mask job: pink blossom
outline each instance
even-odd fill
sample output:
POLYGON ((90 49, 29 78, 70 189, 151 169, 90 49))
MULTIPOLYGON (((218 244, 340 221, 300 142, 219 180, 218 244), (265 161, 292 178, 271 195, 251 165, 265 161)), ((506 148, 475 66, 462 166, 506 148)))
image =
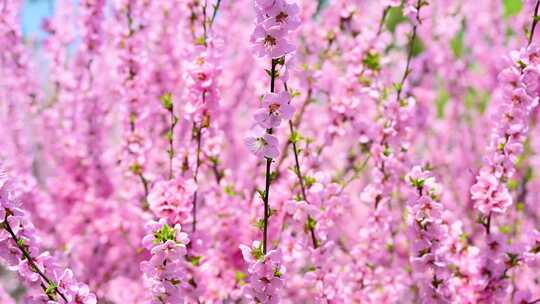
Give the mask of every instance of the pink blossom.
POLYGON ((187 267, 185 264, 186 246, 189 241, 187 234, 181 231, 181 227, 178 223, 174 227, 170 227, 163 219, 159 222, 149 222, 146 227, 147 234, 143 240, 143 244, 145 248, 150 249, 151 256, 150 260, 141 263, 141 269, 145 276, 145 278, 151 286, 153 300, 158 302, 167 303, 183 303, 188 293, 185 291, 189 288, 188 281, 187 267))
POLYGON ((148 196, 148 202, 150 210, 160 218, 168 219, 172 223, 177 223, 186 220, 190 215, 192 207, 193 196, 197 188, 196 185, 192 179, 186 179, 179 177, 175 179, 159 181, 154 184, 148 196))
POLYGON ((282 265, 282 254, 280 250, 270 250, 265 256, 261 251, 260 243, 254 242, 252 247, 241 245, 240 247, 245 260, 248 264, 248 284, 244 288, 244 293, 248 299, 251 299, 256 302, 265 303, 279 303, 279 291, 283 284, 283 277, 285 273, 285 269, 282 265))
POLYGON ((295 49, 293 45, 289 43, 285 37, 286 32, 283 28, 276 26, 271 27, 267 29, 264 28, 263 25, 257 25, 250 39, 254 46, 253 47, 254 52, 260 57, 278 58, 291 53, 295 49))
POLYGON ((262 24, 264 28, 268 29, 274 27, 279 27, 285 30, 289 31, 293 31, 297 29, 301 22, 299 17, 300 7, 295 3, 290 4, 285 1, 279 1, 275 1, 274 5, 269 9, 263 9, 262 16, 263 19, 262 24))
POLYGON ((79 285, 74 285, 70 287, 71 292, 72 290, 73 296, 72 300, 74 303, 91 304, 96 304, 97 302, 96 296, 92 294, 89 292, 89 288, 85 285, 77 284, 79 285))
POLYGON ((504 213, 507 208, 512 204, 512 199, 506 187, 500 184, 496 177, 488 172, 482 171, 478 177, 477 182, 471 188, 471 196, 476 202, 475 207, 484 214, 489 214, 490 212, 499 213, 504 213))
POLYGON ((537 68, 534 68, 528 67, 523 71, 522 80, 524 85, 527 91, 527 94, 532 95, 537 95, 539 94, 540 86, 540 73, 537 68))
POLYGON ((269 93, 264 96, 262 103, 262 108, 256 112, 254 117, 256 122, 263 127, 267 129, 275 128, 279 126, 282 120, 289 120, 292 118, 294 111, 294 107, 290 105, 290 98, 288 92, 282 92, 277 94, 273 93, 269 93))
POLYGON ((255 156, 262 158, 262 157, 269 158, 275 158, 279 156, 278 141, 276 137, 272 135, 265 133, 264 129, 256 127, 252 131, 252 135, 248 136, 244 140, 247 147, 255 156))
POLYGON ((126 303, 130 304, 199 303, 505 303, 531 304, 540 300, 537 275, 540 264, 540 208, 540 124, 540 57, 537 0, 521 1, 464 0, 241 0, 233 1, 203 0, 154 1, 142 0, 56 0, 38 36, 20 22, 36 8, 22 0, 0 0, 0 160, 5 171, 0 170, 0 303, 126 303))

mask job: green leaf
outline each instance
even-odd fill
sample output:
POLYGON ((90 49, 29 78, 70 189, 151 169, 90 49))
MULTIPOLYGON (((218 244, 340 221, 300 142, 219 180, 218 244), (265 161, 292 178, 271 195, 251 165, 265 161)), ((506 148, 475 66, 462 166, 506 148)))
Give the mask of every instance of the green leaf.
POLYGON ((466 108, 470 110, 476 108, 481 114, 485 112, 491 96, 488 92, 476 90, 474 87, 470 87, 468 90, 464 100, 466 108))
POLYGON ((365 86, 370 86, 372 82, 372 80, 368 77, 361 75, 359 75, 357 81, 361 84, 365 86))
POLYGON ((464 50, 464 42, 465 30, 461 29, 454 37, 450 42, 452 51, 454 55, 456 58, 460 58, 463 56, 464 50))
POLYGON ((523 61, 521 59, 516 62, 522 70, 526 68, 527 66, 527 64, 523 61))
MULTIPOLYGON (((512 28, 508 27, 505 30, 505 37, 507 42, 509 38, 513 37, 516 33, 512 28)), ((527 37, 528 35, 528 29, 525 34, 527 37)))
POLYGON ((256 260, 260 260, 260 259, 264 258, 263 248, 261 243, 259 246, 252 248, 251 254, 256 260))
POLYGON ((292 143, 296 143, 299 142, 302 138, 302 137, 299 132, 295 131, 290 135, 289 141, 292 143))
POLYGON ((512 232, 512 228, 511 227, 507 225, 502 225, 504 226, 500 226, 499 229, 500 233, 504 234, 508 234, 512 232))
POLYGON ((290 88, 290 92, 291 98, 295 98, 296 97, 301 96, 301 92, 297 90, 291 89, 290 88))
POLYGON ((264 220, 262 219, 260 219, 256 221, 254 225, 257 229, 262 230, 264 229, 264 220))
POLYGON ((398 91, 400 91, 402 88, 402 84, 400 83, 394 83, 393 85, 395 90, 398 91))
POLYGON ((224 191, 227 195, 232 196, 230 197, 236 196, 237 192, 235 191, 233 186, 232 185, 228 185, 224 187, 224 191))
POLYGON ((169 224, 164 224, 162 228, 154 233, 154 238, 155 238, 154 242, 155 244, 164 243, 168 241, 169 240, 176 241, 176 230, 168 225, 169 224))
POLYGON ((278 176, 278 172, 276 171, 274 171, 270 173, 270 181, 272 181, 276 180, 277 176, 278 176))
POLYGON ((49 281, 48 285, 45 290, 45 293, 50 296, 52 296, 56 294, 58 287, 59 286, 55 283, 51 281, 49 281))
POLYGON ((420 190, 421 189, 423 188, 425 181, 425 179, 421 178, 416 179, 410 178, 410 182, 412 186, 420 190))
POLYGON ((391 155, 392 153, 391 149, 387 146, 386 145, 383 151, 383 155, 387 157, 391 155))
POLYGON ((511 179, 507 181, 507 186, 510 191, 513 191, 517 189, 519 185, 519 181, 515 179, 511 179))
POLYGON ((307 188, 308 186, 308 188, 312 186, 316 181, 317 180, 313 177, 309 176, 304 176, 304 181, 307 188))
POLYGON ((195 43, 197 45, 205 45, 206 43, 205 37, 204 36, 200 36, 196 38, 195 43))
POLYGON ((449 94, 445 88, 444 87, 440 89, 436 100, 437 118, 441 119, 444 118, 444 114, 445 108, 448 102, 450 97, 449 94))
POLYGON ((534 176, 534 172, 532 167, 528 166, 530 167, 527 167, 524 177, 525 181, 528 182, 532 180, 534 176))
POLYGON ((166 139, 169 141, 171 141, 173 138, 173 134, 171 130, 168 130, 165 135, 166 139))
POLYGON ((171 93, 166 93, 162 95, 161 100, 162 105, 166 110, 171 111, 172 111, 173 107, 173 104, 172 97, 171 93))
POLYGON ((522 0, 502 0, 503 4, 503 14, 505 18, 511 17, 516 15, 520 13, 523 7, 523 3, 522 0))
POLYGON ((312 265, 305 267, 306 268, 302 271, 306 273, 315 271, 318 269, 315 266, 312 265))
POLYGON ((131 165, 130 169, 133 174, 137 175, 142 173, 142 166, 140 164, 136 163, 133 163, 135 164, 131 165))
POLYGON ((199 266, 202 259, 202 256, 191 256, 189 259, 191 264, 194 266, 199 266))
POLYGON ((245 280, 247 277, 247 276, 244 272, 240 271, 235 271, 235 279, 236 283, 240 285, 244 285, 245 284, 245 280))
POLYGON ((508 258, 508 262, 507 260, 506 263, 507 267, 511 268, 517 266, 520 261, 519 256, 518 254, 514 254, 514 253, 507 252, 506 254, 508 258))
POLYGON ((400 107, 406 107, 410 104, 409 103, 407 99, 402 99, 398 102, 400 103, 400 107))
POLYGON ((275 78, 279 77, 279 72, 276 70, 275 69, 273 73, 271 72, 273 71, 269 69, 265 69, 266 72, 268 76, 272 78, 272 77, 275 78))
POLYGON ((412 56, 415 57, 422 53, 423 52, 425 48, 423 43, 419 37, 417 36, 416 36, 412 43, 412 56))
POLYGON ((373 71, 379 71, 381 67, 380 66, 380 54, 373 52, 369 51, 371 52, 368 52, 362 61, 363 64, 373 71))
POLYGON ((387 14, 386 21, 386 26, 390 32, 394 32, 397 26, 398 25, 403 22, 407 20, 408 20, 404 15, 401 7, 394 7, 390 8, 387 14))
POLYGON ((309 216, 307 219, 305 226, 306 230, 310 230, 315 229, 317 222, 316 220, 309 216))
POLYGON ((256 190, 259 195, 260 195, 261 199, 265 200, 264 199, 266 195, 265 193, 266 193, 265 191, 258 189, 256 190))

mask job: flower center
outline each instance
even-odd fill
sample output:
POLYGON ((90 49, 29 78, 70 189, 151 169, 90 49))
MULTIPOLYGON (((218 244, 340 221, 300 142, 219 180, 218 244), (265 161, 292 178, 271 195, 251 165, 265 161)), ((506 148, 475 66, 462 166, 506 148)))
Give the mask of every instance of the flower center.
POLYGON ((207 75, 204 73, 197 73, 197 79, 201 81, 203 81, 207 79, 207 75))
POLYGON ((258 142, 260 148, 264 147, 264 146, 268 145, 267 141, 262 137, 258 137, 260 138, 257 138, 257 142, 258 142))
POLYGON ((287 18, 288 18, 288 14, 287 14, 284 12, 280 12, 276 17, 276 21, 279 23, 285 23, 287 18))
POLYGON ((522 103, 522 98, 519 96, 517 95, 513 95, 511 101, 512 99, 513 104, 518 105, 522 103))
POLYGON ((269 107, 270 113, 274 113, 278 111, 279 111, 280 107, 280 105, 278 104, 270 104, 269 107))
POLYGON ((539 60, 540 62, 540 58, 538 54, 537 53, 533 53, 529 55, 529 58, 530 62, 534 63, 538 63, 539 60))
POLYGON ((277 43, 276 37, 275 39, 274 37, 267 34, 264 40, 264 44, 267 46, 275 46, 277 43))

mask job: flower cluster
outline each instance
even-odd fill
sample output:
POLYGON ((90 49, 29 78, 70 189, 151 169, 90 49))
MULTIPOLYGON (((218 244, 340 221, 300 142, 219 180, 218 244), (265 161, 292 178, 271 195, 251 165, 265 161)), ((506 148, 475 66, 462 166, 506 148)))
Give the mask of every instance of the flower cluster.
POLYGON ((152 291, 152 299, 151 303, 184 303, 186 297, 184 289, 189 288, 189 281, 187 272, 185 268, 186 245, 190 242, 187 234, 181 231, 181 227, 178 223, 172 227, 167 224, 165 220, 161 220, 158 222, 151 222, 147 224, 145 228, 147 233, 143 240, 143 245, 146 249, 150 250, 151 256, 150 260, 142 263, 141 268, 149 284, 152 291))
POLYGON ((295 48, 289 41, 287 36, 289 32, 294 30, 300 25, 299 12, 299 8, 297 4, 290 4, 285 0, 255 0, 256 18, 256 26, 251 36, 251 40, 254 52, 260 57, 266 57, 276 59, 294 52, 295 48))
POLYGON ((297 29, 300 24, 298 5, 288 3, 284 0, 275 1, 255 1, 257 24, 251 38, 256 53, 261 57, 271 58, 271 69, 267 71, 271 79, 270 92, 263 95, 261 107, 255 114, 255 126, 251 135, 244 140, 250 151, 258 157, 275 158, 279 155, 277 138, 272 134, 272 130, 280 125, 282 120, 291 120, 295 109, 290 103, 290 94, 286 90, 276 94, 275 84, 277 77, 286 82, 286 75, 280 75, 279 66, 285 67, 285 56, 290 54, 296 50, 287 40, 289 33, 297 29))
POLYGON ((17 192, 19 191, 14 183, 0 167, 0 217, 2 218, 0 236, 0 259, 13 271, 17 271, 20 277, 25 280, 29 287, 40 291, 29 297, 27 303, 72 303, 93 304, 97 303, 95 295, 89 292, 88 286, 77 281, 70 269, 63 269, 60 265, 58 259, 45 252, 41 252, 40 239, 36 230, 30 221, 28 213, 24 208, 24 202, 19 199, 17 192))
POLYGON ((207 115, 217 109, 217 105, 219 98, 219 94, 217 82, 218 77, 221 71, 217 56, 214 49, 208 49, 197 55, 197 56, 188 68, 187 76, 188 98, 189 102, 186 106, 186 113, 190 114, 196 112, 207 115))
POLYGON ((280 126, 282 120, 288 121, 292 118, 294 111, 294 107, 290 103, 290 95, 286 92, 281 92, 279 93, 269 93, 265 95, 262 101, 262 108, 257 110, 254 116, 256 123, 260 126, 266 129, 270 129, 275 128, 280 126))
POLYGON ((535 44, 511 54, 511 65, 501 72, 499 78, 502 83, 501 102, 495 120, 488 149, 489 153, 486 159, 486 166, 481 169, 477 177, 477 182, 471 189, 471 195, 475 203, 475 208, 485 215, 493 213, 497 214, 504 213, 512 203, 512 198, 505 183, 514 176, 515 170, 514 166, 523 150, 528 131, 529 119, 531 113, 538 103, 538 99, 540 84, 540 50, 535 44))
POLYGON ((159 218, 167 220, 168 223, 182 223, 189 217, 192 207, 193 196, 197 188, 196 185, 192 179, 186 179, 179 177, 172 180, 166 180, 155 182, 148 196, 148 202, 150 210, 159 218))
POLYGON ((260 57, 270 58, 271 67, 267 72, 270 78, 270 92, 263 95, 261 107, 254 115, 255 123, 251 135, 244 140, 249 150, 259 158, 266 158, 266 182, 265 191, 260 193, 264 204, 264 211, 261 229, 263 233, 263 243, 254 243, 253 249, 243 245, 241 247, 244 259, 248 264, 249 280, 248 284, 244 289, 244 294, 254 301, 264 303, 279 303, 279 290, 282 285, 281 272, 282 254, 279 249, 267 250, 269 221, 271 215, 269 196, 270 186, 272 182, 271 171, 272 160, 280 155, 278 140, 273 134, 276 128, 280 126, 282 120, 291 120, 294 113, 294 108, 290 103, 291 99, 286 82, 288 78, 288 69, 286 64, 289 60, 289 54, 295 51, 295 47, 288 42, 288 35, 300 25, 299 12, 299 7, 284 0, 271 1, 263 0, 255 0, 256 16, 256 26, 251 36, 254 52, 260 57), (276 84, 280 79, 285 90, 277 92, 276 84))
POLYGON ((448 284, 451 274, 447 259, 447 249, 446 243, 449 239, 448 228, 443 221, 443 206, 439 201, 442 190, 441 185, 436 182, 434 177, 427 171, 416 165, 407 175, 406 178, 410 184, 417 192, 417 196, 409 202, 408 210, 410 217, 409 224, 411 236, 415 241, 412 245, 412 250, 411 263, 415 272, 420 276, 424 272, 429 271, 429 275, 424 280, 420 287, 421 296, 424 303, 452 303, 452 292, 448 289, 448 284))
POLYGON ((540 93, 540 0, 161 0, 53 0, 43 22, 26 23, 43 1, 0 0, 0 161, 11 176, 0 175, 0 303, 62 304, 67 303, 147 304, 180 303, 509 303, 540 304, 540 208, 540 137, 540 112, 537 105, 540 93), (33 24, 42 24, 43 30, 34 36, 33 24))
POLYGON ((240 248, 245 261, 248 262, 248 276, 247 281, 248 285, 245 286, 244 294, 252 301, 256 303, 280 303, 279 291, 283 285, 285 269, 282 265, 283 261, 282 252, 278 249, 269 251, 265 255, 262 250, 262 244, 256 240, 251 247, 242 244, 240 248))

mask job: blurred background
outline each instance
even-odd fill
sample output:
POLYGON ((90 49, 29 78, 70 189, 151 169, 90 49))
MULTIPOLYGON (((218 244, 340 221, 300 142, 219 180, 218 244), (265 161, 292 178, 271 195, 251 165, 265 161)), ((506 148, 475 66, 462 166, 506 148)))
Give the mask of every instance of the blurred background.
POLYGON ((54 0, 24 0, 24 6, 21 23, 24 35, 30 39, 34 40, 38 40, 44 37, 45 35, 44 31, 40 28, 44 18, 49 17, 53 14, 54 10, 54 0))

